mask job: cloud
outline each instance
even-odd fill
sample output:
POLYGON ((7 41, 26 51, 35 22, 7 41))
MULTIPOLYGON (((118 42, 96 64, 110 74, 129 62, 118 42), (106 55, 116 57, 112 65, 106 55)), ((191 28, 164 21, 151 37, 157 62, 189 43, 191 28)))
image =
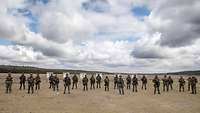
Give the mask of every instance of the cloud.
POLYGON ((152 11, 150 15, 146 20, 149 25, 151 33, 152 32, 159 32, 163 35, 161 35, 160 45, 165 46, 174 47, 178 47, 190 45, 194 43, 194 41, 200 38, 199 35, 199 24, 198 20, 200 20, 200 16, 198 15, 200 3, 198 0, 189 1, 185 0, 186 1, 179 0, 171 1, 163 0, 154 4, 156 4, 155 6, 157 7, 152 8, 152 11))
POLYGON ((77 1, 63 0, 40 1, 35 0, 31 2, 21 0, 12 2, 10 0, 2 2, 0 5, 0 38, 13 42, 9 45, 0 45, 0 50, 7 50, 4 54, 0 54, 0 61, 4 64, 29 65, 51 68, 64 68, 109 71, 120 72, 162 72, 193 69, 199 69, 200 54, 199 45, 200 41, 199 36, 199 18, 198 14, 199 10, 199 2, 196 0, 191 1, 169 0, 150 1, 142 0, 81 0, 77 1), (142 7, 148 9, 149 14, 142 16, 142 20, 139 16, 133 14, 133 8, 142 7))

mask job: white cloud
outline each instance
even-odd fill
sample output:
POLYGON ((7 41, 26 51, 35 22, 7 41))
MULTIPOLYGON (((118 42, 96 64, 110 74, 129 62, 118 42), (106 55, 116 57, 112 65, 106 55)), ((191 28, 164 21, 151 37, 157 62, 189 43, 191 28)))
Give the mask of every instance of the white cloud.
POLYGON ((199 68, 200 55, 199 48, 199 23, 197 14, 199 5, 199 2, 195 0, 191 2, 177 0, 173 1, 159 0, 154 1, 138 0, 100 0, 103 4, 98 3, 98 8, 108 8, 105 10, 96 11, 96 5, 89 10, 83 10, 82 3, 94 1, 95 0, 82 0, 78 1, 62 0, 53 1, 53 0, 46 4, 38 1, 35 5, 19 0, 15 0, 12 2, 9 0, 1 3, 0 6, 0 38, 6 38, 14 43, 11 45, 1 45, 0 50, 7 50, 5 54, 0 54, 0 61, 4 64, 10 64, 31 65, 44 67, 81 69, 124 72, 163 72, 180 70, 197 69, 199 68), (138 17, 134 16, 131 11, 134 6, 147 6, 151 11, 150 15, 145 17, 144 21, 139 20, 138 17), (33 16, 37 19, 36 24, 37 32, 32 32, 29 24, 33 21, 30 17, 24 16, 16 10, 18 8, 27 8, 31 11, 33 16), (188 16, 185 17, 186 12, 188 16))

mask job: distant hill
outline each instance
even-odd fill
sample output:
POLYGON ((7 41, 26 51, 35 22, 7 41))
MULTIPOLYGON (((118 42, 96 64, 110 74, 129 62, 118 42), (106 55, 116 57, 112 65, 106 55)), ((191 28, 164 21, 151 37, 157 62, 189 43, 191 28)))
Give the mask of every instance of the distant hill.
POLYGON ((40 68, 28 66, 20 66, 4 65, 0 65, 0 73, 7 73, 11 72, 12 73, 24 73, 22 72, 27 73, 43 73, 43 74, 48 72, 52 72, 58 74, 62 74, 63 72, 76 73, 92 73, 90 74, 97 73, 105 73, 110 74, 107 72, 93 71, 77 70, 60 69, 50 69, 40 68))
MULTIPOLYGON (((44 74, 48 72, 52 72, 58 74, 62 74, 64 72, 68 72, 73 74, 74 73, 88 73, 92 74, 99 73, 109 74, 113 74, 115 73, 108 72, 94 71, 78 70, 62 69, 50 69, 40 68, 28 66, 21 66, 5 65, 0 65, 0 73, 10 73, 8 72, 15 73, 24 73, 22 72, 27 73, 42 73, 44 74)), ((195 70, 197 71, 187 71, 177 72, 161 73, 153 73, 147 75, 152 75, 159 74, 161 75, 166 74, 181 75, 200 75, 200 70, 195 70)), ((123 74, 131 74, 131 73, 120 73, 123 74)), ((143 73, 139 73, 137 74, 141 74, 143 73)), ((132 75, 133 74, 135 73, 132 73, 132 75)))
POLYGON ((185 71, 179 72, 167 73, 169 74, 182 75, 200 75, 200 70, 195 70, 197 71, 185 71))

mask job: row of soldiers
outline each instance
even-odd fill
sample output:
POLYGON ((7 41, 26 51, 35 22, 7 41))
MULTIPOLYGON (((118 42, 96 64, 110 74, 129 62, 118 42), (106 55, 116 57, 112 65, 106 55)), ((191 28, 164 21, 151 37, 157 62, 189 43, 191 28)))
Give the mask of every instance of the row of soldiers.
MULTIPOLYGON (((191 88, 192 90, 191 94, 196 94, 197 92, 196 85, 198 82, 197 78, 193 76, 191 77, 190 77, 186 80, 188 80, 188 90, 189 92, 191 88)), ((173 80, 170 76, 167 78, 166 74, 162 80, 163 82, 163 90, 164 92, 166 88, 166 91, 168 91, 170 86, 171 90, 173 89, 172 84, 173 84, 173 80)), ((159 76, 155 76, 154 80, 153 78, 154 88, 154 94, 156 94, 156 91, 159 95, 160 93, 160 89, 159 91, 160 83, 160 79, 157 77, 159 76)), ((178 81, 179 83, 179 92, 183 91, 184 92, 185 83, 185 79, 181 76, 178 81)))
MULTIPOLYGON (((31 90, 31 93, 34 93, 34 84, 35 86, 35 90, 39 90, 40 89, 40 85, 41 81, 39 74, 37 74, 37 75, 34 79, 33 74, 29 74, 31 75, 26 79, 26 76, 24 74, 24 73, 19 77, 20 83, 20 88, 18 89, 22 90, 22 87, 25 91, 25 84, 27 80, 28 86, 28 92, 29 94, 31 90)), ((13 81, 13 78, 12 78, 10 73, 9 73, 5 81, 6 87, 6 93, 11 93, 12 90, 11 89, 13 81)))
MULTIPOLYGON (((38 75, 34 78, 31 73, 30 76, 26 81, 26 76, 23 74, 22 74, 19 79, 20 79, 20 88, 19 88, 21 91, 22 87, 25 89, 25 83, 27 80, 28 84, 28 92, 29 94, 31 89, 32 93, 34 92, 34 84, 35 86, 35 90, 41 89, 40 88, 40 84, 41 82, 39 74, 36 74, 38 75)), ((138 79, 135 74, 133 78, 132 79, 130 75, 129 74, 126 78, 126 87, 129 91, 132 83, 132 91, 137 93, 138 79)), ((121 75, 120 74, 119 78, 117 74, 114 78, 114 89, 118 88, 117 89, 119 90, 119 94, 124 94, 124 90, 125 84, 123 79, 121 75)), ((53 91, 59 90, 59 79, 57 75, 53 76, 53 74, 52 73, 49 78, 49 82, 50 86, 49 85, 50 90, 52 87, 53 91)), ((101 83, 102 77, 98 74, 96 78, 95 78, 93 74, 90 79, 90 90, 95 89, 95 83, 97 84, 96 87, 97 88, 101 88, 101 83)), ((173 89, 173 80, 170 75, 169 77, 167 77, 166 74, 162 80, 163 82, 163 91, 169 91, 169 88, 173 89)), ((193 76, 188 78, 188 90, 189 92, 191 88, 192 90, 192 94, 196 94, 196 90, 197 78, 193 76)), ((69 94, 70 92, 71 78, 70 78, 67 73, 63 80, 64 84, 64 94, 66 93, 66 89, 67 89, 69 94)), ((152 81, 154 84, 154 94, 156 94, 156 91, 159 95, 160 93, 160 80, 157 75, 155 77, 152 81)), ((10 72, 7 77, 5 82, 6 84, 6 93, 10 93, 12 84, 13 81, 10 72)), ((87 91, 88 89, 88 84, 89 80, 86 74, 85 76, 82 80, 83 86, 83 91, 87 91)), ((179 82, 179 92, 184 91, 185 81, 183 77, 181 76, 178 82, 179 82)), ((72 78, 72 89, 76 88, 77 90, 78 79, 77 75, 74 75, 72 78)), ((109 91, 109 83, 110 81, 107 75, 105 79, 104 78, 104 83, 105 91, 109 91)), ((142 83, 142 90, 144 87, 145 91, 147 89, 146 84, 147 86, 147 79, 144 75, 141 79, 142 83)))

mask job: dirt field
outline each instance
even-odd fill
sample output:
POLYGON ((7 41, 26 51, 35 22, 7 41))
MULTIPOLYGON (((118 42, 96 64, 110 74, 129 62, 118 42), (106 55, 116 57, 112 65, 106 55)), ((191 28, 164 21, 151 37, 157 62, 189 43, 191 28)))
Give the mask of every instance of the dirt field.
MULTIPOLYGON (((0 74, 0 113, 200 113, 200 84, 199 82, 197 86, 197 95, 191 95, 189 91, 182 92, 178 92, 177 76, 176 79, 173 75, 174 83, 174 90, 167 92, 161 91, 161 95, 153 95, 153 83, 149 80, 147 90, 141 90, 141 80, 139 83, 138 92, 134 93, 129 90, 125 90, 125 95, 119 95, 117 90, 113 90, 113 81, 110 85, 110 91, 105 93, 104 88, 92 90, 85 92, 82 91, 82 85, 80 81, 78 90, 72 90, 70 94, 63 94, 63 84, 62 79, 60 84, 60 92, 53 92, 52 89, 48 89, 48 82, 45 75, 41 75, 42 77, 41 89, 33 94, 27 94, 27 90, 19 91, 19 81, 18 79, 19 75, 12 75, 14 78, 14 83, 12 88, 13 90, 11 94, 5 94, 5 86, 4 81, 7 74, 0 74)), ((59 75, 59 76, 61 80, 63 75, 59 75)), ((147 78, 152 80, 151 76, 147 78)), ((198 81, 200 82, 200 78, 198 76, 198 81)), ((162 84, 160 88, 162 90, 162 84)))

